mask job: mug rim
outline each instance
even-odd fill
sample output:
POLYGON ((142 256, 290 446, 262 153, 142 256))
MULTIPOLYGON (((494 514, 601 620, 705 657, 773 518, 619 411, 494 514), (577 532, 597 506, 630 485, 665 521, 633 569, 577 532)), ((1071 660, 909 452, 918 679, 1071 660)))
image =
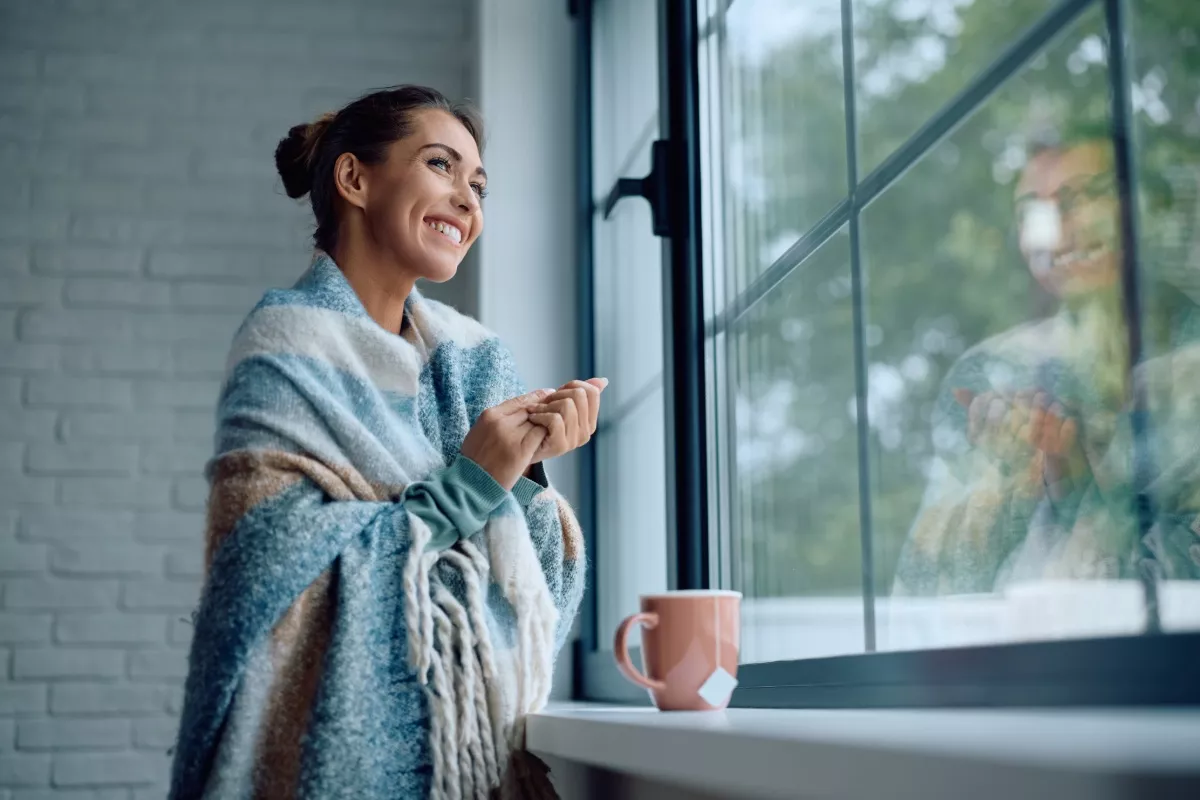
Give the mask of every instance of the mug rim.
POLYGON ((677 597, 681 598, 686 597, 733 597, 742 598, 742 593, 734 590, 720 589, 692 589, 690 590, 670 590, 662 592, 646 593, 640 595, 640 599, 656 599, 677 597))

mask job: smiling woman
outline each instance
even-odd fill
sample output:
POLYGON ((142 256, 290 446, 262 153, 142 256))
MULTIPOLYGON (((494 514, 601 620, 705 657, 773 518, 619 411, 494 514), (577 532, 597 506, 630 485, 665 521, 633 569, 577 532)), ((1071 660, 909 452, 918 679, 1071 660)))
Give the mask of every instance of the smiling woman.
POLYGON ((197 611, 185 702, 172 779, 172 797, 487 797, 498 785, 522 798, 545 782, 544 769, 523 751, 524 716, 540 709, 548 698, 554 660, 570 629, 583 591, 584 543, 571 508, 549 485, 541 463, 585 444, 595 430, 604 379, 570 382, 557 389, 525 390, 508 350, 480 324, 417 292, 416 280, 448 281, 482 230, 486 176, 480 157, 481 125, 475 113, 424 87, 400 87, 366 95, 338 112, 292 128, 275 155, 289 197, 311 195, 317 251, 311 267, 291 289, 268 292, 235 336, 219 406, 215 456, 211 462, 205 589, 197 611))

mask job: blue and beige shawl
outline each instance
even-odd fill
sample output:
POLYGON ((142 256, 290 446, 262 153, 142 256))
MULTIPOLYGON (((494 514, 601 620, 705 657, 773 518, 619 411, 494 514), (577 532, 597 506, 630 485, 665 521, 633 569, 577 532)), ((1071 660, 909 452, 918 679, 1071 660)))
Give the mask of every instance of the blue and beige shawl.
POLYGON ((523 717, 547 702, 555 656, 565 639, 583 591, 584 556, 580 531, 568 504, 550 488, 524 508, 510 495, 483 529, 442 552, 426 552, 430 529, 399 499, 406 486, 451 463, 480 412, 524 391, 509 354, 480 324, 414 291, 406 305, 406 328, 397 336, 371 320, 333 260, 321 253, 293 289, 268 292, 235 336, 219 407, 206 540, 207 577, 197 612, 171 797, 484 797, 512 775, 505 772, 523 743, 523 717))

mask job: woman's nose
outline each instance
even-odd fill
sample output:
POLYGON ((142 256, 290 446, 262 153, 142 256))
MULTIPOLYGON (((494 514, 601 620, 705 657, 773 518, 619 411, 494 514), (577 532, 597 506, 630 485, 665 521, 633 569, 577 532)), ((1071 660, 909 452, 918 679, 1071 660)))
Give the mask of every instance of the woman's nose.
POLYGON ((464 212, 470 214, 475 212, 479 207, 479 200, 472 187, 468 186, 456 186, 455 195, 453 201, 458 208, 464 212))

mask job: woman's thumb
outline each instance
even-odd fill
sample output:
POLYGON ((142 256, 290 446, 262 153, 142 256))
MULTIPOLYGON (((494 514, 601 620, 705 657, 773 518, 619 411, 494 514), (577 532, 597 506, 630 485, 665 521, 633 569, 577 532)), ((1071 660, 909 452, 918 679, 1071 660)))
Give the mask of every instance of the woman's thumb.
POLYGON ((538 389, 525 394, 512 398, 496 406, 497 410, 503 413, 511 413, 524 408, 529 405, 538 403, 546 397, 554 392, 550 389, 538 389))

